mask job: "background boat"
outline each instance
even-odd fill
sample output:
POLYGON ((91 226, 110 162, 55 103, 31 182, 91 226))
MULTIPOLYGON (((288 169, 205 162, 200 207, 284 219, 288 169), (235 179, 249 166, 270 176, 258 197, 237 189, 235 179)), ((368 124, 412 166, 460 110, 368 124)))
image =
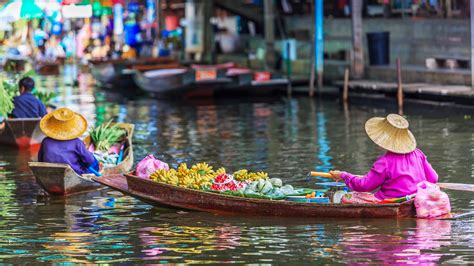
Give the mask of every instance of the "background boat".
POLYGON ((3 128, 0 128, 0 144, 5 145, 11 146, 15 146, 19 148, 27 148, 34 145, 40 145, 45 136, 42 132, 39 127, 40 118, 10 118, 5 120, 5 124, 3 128))
POLYGON ((38 74, 46 76, 51 75, 59 75, 60 73, 60 68, 61 64, 58 60, 57 62, 37 62, 35 66, 35 70, 38 74))
POLYGON ((164 98, 174 96, 180 96, 184 94, 190 89, 187 87, 195 81, 195 72, 191 70, 184 68, 176 68, 172 69, 167 69, 157 70, 142 72, 135 72, 134 78, 138 86, 144 91, 150 94, 155 97, 161 98, 162 97, 164 98))
POLYGON ((121 59, 117 60, 99 61, 90 61, 90 68, 93 76, 98 82, 100 87, 114 91, 124 89, 129 93, 131 88, 136 88, 137 86, 133 77, 136 71, 143 71, 159 69, 174 68, 180 66, 174 60, 165 57, 161 58, 154 58, 134 60, 125 60, 121 59))

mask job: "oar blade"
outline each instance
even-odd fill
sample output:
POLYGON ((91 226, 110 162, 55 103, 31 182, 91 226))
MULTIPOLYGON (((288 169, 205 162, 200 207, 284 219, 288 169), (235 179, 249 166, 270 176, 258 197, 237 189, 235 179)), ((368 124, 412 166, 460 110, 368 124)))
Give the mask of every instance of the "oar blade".
POLYGON ((465 191, 470 192, 474 192, 474 184, 470 184, 454 183, 437 183, 437 184, 440 188, 452 190, 465 191))

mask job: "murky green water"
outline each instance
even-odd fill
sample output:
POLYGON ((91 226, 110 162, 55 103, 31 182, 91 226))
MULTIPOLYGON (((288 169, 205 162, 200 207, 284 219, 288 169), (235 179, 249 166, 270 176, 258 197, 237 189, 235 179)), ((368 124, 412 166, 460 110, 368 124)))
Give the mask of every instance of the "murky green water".
MULTIPOLYGON (((342 219, 325 219, 317 220, 227 217, 195 212, 179 212, 175 210, 153 207, 109 189, 63 198, 50 197, 42 193, 25 164, 35 154, 0 148, 0 261, 12 263, 43 263, 66 262, 101 263, 125 262, 132 263, 274 263, 278 262, 327 263, 474 263, 474 219, 451 221, 342 219)), ((333 101, 314 101, 306 98, 276 99, 252 102, 244 99, 222 100, 205 103, 175 103, 148 99, 125 102, 110 95, 96 94, 88 84, 89 76, 80 76, 81 85, 77 89, 66 86, 63 80, 49 79, 42 82, 43 87, 57 88, 61 95, 55 104, 59 106, 67 105, 84 114, 92 121, 113 118, 137 124, 134 141, 137 158, 152 153, 175 166, 182 161, 193 163, 203 161, 234 170, 240 168, 269 171, 270 175, 296 185, 311 186, 316 180, 306 178, 305 173, 312 169, 323 170, 338 168, 358 173, 366 172, 380 152, 365 136, 363 125, 366 119, 375 115, 385 116, 387 109, 352 106, 347 114, 333 101)), ((443 112, 412 112, 408 109, 407 114, 420 147, 427 155, 443 181, 473 183, 474 169, 474 121, 468 116, 443 112)), ((454 210, 461 212, 474 211, 473 193, 449 192, 454 210)))

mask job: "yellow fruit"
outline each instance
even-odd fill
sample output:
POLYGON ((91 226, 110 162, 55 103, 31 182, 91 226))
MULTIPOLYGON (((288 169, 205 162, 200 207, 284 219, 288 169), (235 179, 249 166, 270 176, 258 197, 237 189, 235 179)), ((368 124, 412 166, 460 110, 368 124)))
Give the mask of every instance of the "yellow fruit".
POLYGON ((188 168, 186 163, 181 163, 178 168, 177 170, 178 174, 178 177, 182 178, 183 177, 187 176, 190 172, 190 170, 188 168))
POLYGON ((200 175, 205 175, 213 173, 213 171, 212 166, 210 166, 206 163, 200 163, 193 165, 191 169, 194 172, 198 173, 200 175))
POLYGON ((239 170, 233 173, 234 179, 238 181, 244 181, 248 179, 248 170, 244 169, 240 170, 239 170))
POLYGON ((223 175, 221 174, 226 174, 226 172, 225 168, 222 167, 220 168, 217 170, 216 169, 215 176, 223 175))

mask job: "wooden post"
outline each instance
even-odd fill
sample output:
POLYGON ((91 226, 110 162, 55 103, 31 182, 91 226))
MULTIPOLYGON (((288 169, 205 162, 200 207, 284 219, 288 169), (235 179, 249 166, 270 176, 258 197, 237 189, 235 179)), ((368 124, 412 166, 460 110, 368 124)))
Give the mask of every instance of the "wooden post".
MULTIPOLYGON (((309 96, 312 97, 314 96, 314 92, 315 74, 315 45, 313 44, 311 48, 311 57, 310 61, 311 63, 309 87, 309 96)), ((311 1, 312 22, 313 25, 312 30, 312 40, 315 40, 315 26, 314 28, 315 22, 315 6, 314 2, 316 1, 311 1)))
POLYGON ((445 0, 446 13, 446 17, 448 18, 452 18, 452 1, 450 0, 445 0))
POLYGON ((471 68, 471 90, 474 90, 474 0, 470 0, 470 14, 471 12, 470 21, 470 28, 471 36, 471 68))
POLYGON ((404 100, 402 83, 401 70, 400 58, 397 58, 396 62, 397 72, 397 81, 398 85, 397 92, 397 99, 399 111, 400 116, 401 115, 403 115, 403 102, 404 100))
POLYGON ((352 57, 353 55, 352 62, 352 76, 356 78, 362 78, 364 74, 364 62, 363 41, 363 37, 362 14, 362 7, 363 1, 351 1, 352 19, 352 44, 353 48, 352 57))
POLYGON ((211 0, 206 0, 199 2, 202 3, 204 24, 203 27, 204 32, 203 37, 204 44, 203 49, 204 47, 203 53, 202 60, 207 63, 213 63, 215 54, 214 51, 215 43, 214 45, 213 37, 212 24, 211 26, 210 20, 212 16, 213 8, 213 1, 211 0))
POLYGON ((157 49, 157 56, 159 56, 160 48, 161 33, 162 29, 161 9, 161 0, 155 0, 155 22, 157 26, 156 29, 154 44, 156 45, 157 49))
POLYGON ((349 83, 349 69, 347 68, 345 69, 344 78, 344 83, 342 96, 342 100, 344 105, 347 105, 348 101, 348 95, 349 83))
POLYGON ((289 41, 287 41, 286 46, 287 54, 286 52, 287 76, 288 81, 287 92, 288 96, 291 97, 292 95, 292 89, 291 78, 292 70, 291 55, 290 50, 291 46, 289 41))
POLYGON ((275 62, 276 62, 275 53, 274 43, 275 39, 275 32, 274 26, 275 28, 274 11, 274 0, 264 0, 264 26, 265 30, 264 32, 265 36, 266 48, 266 60, 265 64, 268 66, 272 66, 272 69, 275 62))

